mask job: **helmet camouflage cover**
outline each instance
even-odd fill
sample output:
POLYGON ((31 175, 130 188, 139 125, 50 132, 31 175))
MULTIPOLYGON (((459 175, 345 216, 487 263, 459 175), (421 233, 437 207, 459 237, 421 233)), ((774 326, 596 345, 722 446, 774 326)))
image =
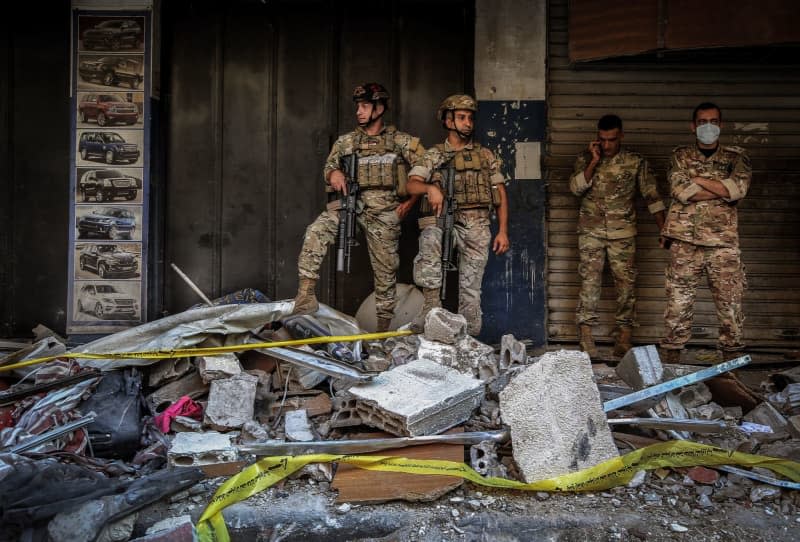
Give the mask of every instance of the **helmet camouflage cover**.
POLYGON ((376 102, 380 101, 387 102, 389 98, 389 93, 383 85, 374 82, 372 83, 365 83, 364 85, 360 85, 355 88, 353 92, 353 102, 363 101, 376 102))
POLYGON ((463 94, 450 95, 442 101, 437 111, 437 119, 443 121, 446 111, 467 110, 477 112, 477 103, 471 96, 463 94))

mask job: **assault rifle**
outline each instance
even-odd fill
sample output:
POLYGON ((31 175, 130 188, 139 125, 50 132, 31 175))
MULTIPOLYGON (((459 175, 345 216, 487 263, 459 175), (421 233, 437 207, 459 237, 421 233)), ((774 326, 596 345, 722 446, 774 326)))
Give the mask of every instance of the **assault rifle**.
POLYGON ((444 300, 446 296, 447 272, 456 269, 452 262, 453 254, 453 230, 455 219, 455 213, 457 209, 457 203, 455 197, 455 168, 451 160, 448 167, 444 170, 443 179, 442 178, 444 199, 441 212, 438 218, 438 224, 442 231, 442 248, 441 255, 442 281, 440 291, 440 299, 444 300))
POLYGON ((341 200, 340 216, 338 232, 337 263, 336 271, 343 271, 350 274, 351 248, 358 245, 355 239, 356 231, 356 208, 359 191, 358 177, 358 159, 354 152, 342 158, 342 170, 345 174, 347 193, 342 195, 341 200))

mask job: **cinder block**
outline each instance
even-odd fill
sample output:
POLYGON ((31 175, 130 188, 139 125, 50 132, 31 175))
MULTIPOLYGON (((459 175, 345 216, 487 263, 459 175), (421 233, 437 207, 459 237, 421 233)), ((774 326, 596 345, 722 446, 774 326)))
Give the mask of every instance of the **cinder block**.
POLYGON ((590 358, 583 352, 562 350, 544 354, 537 363, 529 366, 511 381, 500 394, 500 405, 503 421, 510 426, 514 458, 526 482, 545 479, 592 466, 618 455, 607 421, 598 389, 593 380, 590 358))
POLYGON ((334 397, 332 401, 333 411, 330 421, 330 428, 336 428, 349 427, 361 425, 363 422, 357 411, 357 401, 352 395, 347 394, 334 397))
POLYGON ((635 390, 639 390, 660 383, 663 378, 664 371, 655 345, 648 345, 632 348, 626 353, 616 368, 617 375, 625 382, 635 390))
POLYGON ((237 357, 232 352, 213 356, 202 356, 196 358, 196 365, 203 381, 209 383, 214 380, 229 378, 242 372, 242 368, 237 357))
POLYGON ((253 419, 255 397, 257 388, 258 378, 247 373, 241 373, 233 377, 226 379, 211 381, 208 404, 205 410, 204 423, 208 426, 222 431, 241 427, 245 423, 253 419))
POLYGON ((511 334, 506 334, 501 337, 501 341, 499 367, 501 370, 505 370, 512 364, 524 365, 527 361, 527 354, 525 344, 518 340, 511 334))
POLYGON ((237 460, 237 451, 231 444, 231 436, 212 431, 200 433, 194 432, 177 433, 171 444, 167 454, 169 463, 174 466, 190 467, 219 463, 232 462, 237 460))
POLYGON ((426 315, 424 327, 424 337, 430 341, 435 341, 448 344, 455 344, 457 339, 465 335, 467 325, 466 318, 461 315, 452 313, 442 308, 434 308, 426 315))
POLYGON ((383 373, 370 382, 351 387, 349 393, 358 400, 356 408, 358 414, 364 423, 400 436, 414 436, 438 434, 465 421, 480 404, 483 397, 483 382, 429 360, 418 360, 383 373))

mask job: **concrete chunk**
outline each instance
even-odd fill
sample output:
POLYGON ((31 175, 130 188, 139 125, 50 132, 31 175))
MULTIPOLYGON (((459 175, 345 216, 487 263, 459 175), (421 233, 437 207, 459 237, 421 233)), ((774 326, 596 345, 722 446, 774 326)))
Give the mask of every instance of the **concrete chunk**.
POLYGON ((501 370, 505 370, 512 364, 524 365, 527 361, 527 354, 525 344, 518 340, 511 334, 506 334, 501 337, 500 357, 499 366, 501 370))
POLYGON ((191 432, 177 433, 172 442, 168 454, 168 460, 171 465, 183 467, 204 465, 237 461, 237 451, 231 444, 231 436, 212 431, 202 433, 191 432))
POLYGON ((146 401, 149 407, 154 414, 160 413, 183 396, 188 396, 194 400, 208 392, 209 386, 203 382, 199 374, 193 370, 192 372, 175 381, 165 385, 148 396, 147 395, 146 401))
POLYGON ((465 317, 461 315, 452 313, 442 308, 434 308, 426 315, 424 327, 424 337, 430 341, 435 341, 447 344, 455 344, 458 338, 464 336, 466 333, 467 322, 465 317))
POLYGON ((196 358, 196 364, 202 379, 205 383, 209 383, 214 380, 229 378, 242 372, 242 368, 237 357, 232 352, 213 356, 202 356, 196 358))
POLYGON ((497 376, 499 374, 498 363, 493 347, 485 344, 468 335, 457 340, 457 351, 458 369, 464 372, 468 372, 484 381, 497 376))
POLYGON ((773 430, 775 436, 785 437, 789 430, 789 424, 784 416, 773 406, 767 402, 763 402, 743 417, 742 420, 768 426, 773 430))
POLYGON ((678 395, 678 397, 682 405, 687 409, 699 407, 701 405, 709 403, 712 399, 712 393, 703 381, 698 383, 682 388, 678 395))
POLYGON ((289 441, 303 442, 316 440, 305 409, 289 411, 284 414, 285 432, 286 436, 289 441))
POLYGON ((625 382, 635 390, 639 390, 660 383, 663 378, 664 371, 655 345, 648 345, 632 348, 626 353, 616 368, 617 375, 625 382))
POLYGON ((480 404, 483 397, 483 383, 478 380, 429 360, 418 360, 382 373, 371 382, 351 387, 349 393, 357 400, 356 411, 364 423, 401 436, 414 436, 438 434, 465 421, 480 404))
POLYGON ((500 407, 504 422, 510 426, 514 458, 526 482, 545 479, 592 466, 619 455, 607 423, 598 389, 593 380, 590 358, 583 352, 561 350, 544 354, 538 362, 529 366, 511 381, 500 394, 500 407))
POLYGON ((211 381, 208 404, 205 410, 204 423, 213 428, 222 431, 241 427, 245 423, 253 419, 255 397, 257 388, 258 378, 247 373, 241 373, 231 378, 211 381))
MULTIPOLYGON (((420 343, 417 352, 417 359, 425 359, 433 361, 443 366, 461 370, 458 366, 458 359, 456 346, 435 341, 430 340, 424 337, 420 337, 420 343)), ((471 370, 461 371, 471 373, 471 370)))

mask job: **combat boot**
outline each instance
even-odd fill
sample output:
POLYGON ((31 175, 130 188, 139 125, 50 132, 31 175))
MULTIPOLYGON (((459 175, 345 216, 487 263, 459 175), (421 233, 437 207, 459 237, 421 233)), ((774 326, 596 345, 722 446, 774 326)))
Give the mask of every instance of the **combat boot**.
POLYGON ((579 327, 579 335, 580 347, 582 351, 587 353, 590 358, 595 358, 599 355, 593 338, 591 326, 586 324, 581 324, 579 327))
POLYGON ((384 332, 388 331, 391 323, 391 319, 389 318, 378 317, 377 319, 376 332, 384 332))
POLYGON ((615 342, 613 351, 613 355, 617 357, 623 357, 632 347, 631 340, 632 328, 628 326, 620 326, 615 334, 615 342))
POLYGON ((294 307, 291 315, 306 315, 316 313, 319 308, 319 304, 315 294, 316 279, 300 277, 297 295, 294 300, 294 307))
POLYGON ((681 360, 681 349, 668 349, 663 347, 659 349, 659 355, 661 363, 675 364, 679 364, 681 360))
POLYGON ((423 288, 422 291, 424 298, 424 302, 421 311, 411 323, 410 328, 414 333, 424 333, 424 328, 425 318, 432 308, 441 307, 440 292, 440 288, 423 288))

